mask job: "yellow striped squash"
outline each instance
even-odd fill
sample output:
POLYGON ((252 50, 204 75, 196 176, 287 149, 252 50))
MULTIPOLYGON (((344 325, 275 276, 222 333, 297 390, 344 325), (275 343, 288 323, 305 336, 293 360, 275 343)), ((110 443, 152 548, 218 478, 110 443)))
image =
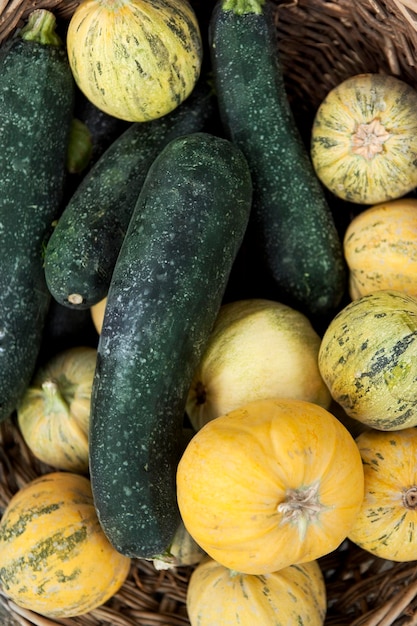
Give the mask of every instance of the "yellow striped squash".
POLYGON ((319 370, 333 398, 345 411, 347 415, 370 427, 388 431, 402 429, 417 425, 417 298, 394 290, 380 290, 351 302, 334 317, 323 335, 319 353, 319 370))
POLYGON ((342 82, 329 92, 318 108, 312 127, 311 156, 316 173, 324 185, 337 196, 354 203, 372 205, 401 197, 417 186, 417 91, 405 82, 389 75, 368 73, 353 76, 342 82))
POLYGON ((187 596, 187 608, 191 626, 212 626, 221 624, 223 626, 271 626, 276 625, 323 626, 326 609, 326 590, 322 572, 317 561, 287 567, 267 575, 251 575, 234 572, 207 557, 194 569, 189 582, 187 596))
POLYGON ((53 618, 65 618, 83 614, 101 605, 117 592, 124 582, 130 569, 130 559, 118 553, 111 545, 102 531, 95 511, 89 480, 84 476, 67 472, 53 472, 39 477, 20 489, 11 499, 0 522, 0 583, 5 594, 19 606, 53 618))
POLYGON ((76 9, 70 21, 67 33, 67 48, 70 65, 77 85, 91 102, 106 113, 126 121, 143 122, 161 117, 173 110, 192 92, 200 73, 202 60, 202 39, 196 14, 187 0, 84 0, 76 9))
POLYGON ((394 432, 382 432, 371 429, 358 435, 357 444, 363 461, 365 481, 365 493, 363 503, 348 537, 360 547, 381 558, 401 562, 417 560, 417 431, 414 427, 394 432))

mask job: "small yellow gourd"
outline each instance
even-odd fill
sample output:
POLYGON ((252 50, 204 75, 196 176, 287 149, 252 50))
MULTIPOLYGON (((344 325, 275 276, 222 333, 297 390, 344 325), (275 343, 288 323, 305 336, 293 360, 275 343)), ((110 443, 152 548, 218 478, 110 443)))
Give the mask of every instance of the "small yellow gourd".
POLYGON ((350 530, 363 499, 363 468, 357 445, 347 429, 327 410, 313 403, 290 399, 270 399, 255 401, 209 422, 193 436, 182 456, 177 471, 177 493, 180 512, 186 528, 207 554, 226 567, 242 573, 262 575, 271 573, 288 566, 314 560, 337 548, 350 530))
POLYGON ((55 354, 37 370, 31 384, 26 390, 17 408, 17 419, 23 438, 35 457, 55 468, 87 474, 89 462, 88 436, 90 417, 91 396, 97 356, 96 349, 88 346, 75 346, 55 354))
POLYGON ((417 91, 403 81, 390 75, 368 73, 353 76, 344 81, 329 92, 318 108, 312 127, 311 146, 311 155, 314 168, 321 182, 338 197, 354 203, 372 205, 402 197, 417 186, 417 91))
POLYGON ((187 594, 187 611, 192 626, 269 626, 277 624, 312 626, 323 626, 326 610, 326 587, 320 567, 316 561, 287 567, 267 575, 251 575, 232 571, 206 556, 196 568, 190 577, 187 594))
POLYGON ((347 227, 343 242, 344 255, 349 269, 349 289, 351 298, 355 299, 382 289, 394 289, 417 297, 417 198, 402 198, 370 207, 355 216, 347 227))
POLYGON ((3 592, 19 606, 52 618, 66 618, 84 614, 106 602, 123 585, 130 570, 131 559, 117 552, 108 541, 101 528, 96 514, 89 480, 84 476, 68 472, 53 472, 39 477, 22 488, 12 497, 0 521, 0 582, 3 592))
POLYGON ((149 121, 166 115, 180 105, 192 91, 200 74, 202 59, 202 39, 195 12, 187 0, 83 0, 76 9, 70 21, 67 33, 67 48, 70 65, 77 85, 89 100, 98 108, 114 117, 133 122, 149 121))
POLYGON ((348 537, 362 548, 378 557, 394 561, 417 561, 417 429, 411 428, 394 432, 383 432, 372 430, 359 434, 357 444, 363 461, 365 481, 365 493, 362 505, 348 537))
POLYGON ((90 309, 90 313, 94 327, 99 335, 101 334, 106 304, 108 299, 105 297, 97 303, 93 305, 90 309))
POLYGON ((318 355, 320 339, 307 317, 298 311, 277 301, 259 298, 240 300, 224 304, 220 310, 207 345, 194 376, 187 398, 186 411, 196 431, 208 421, 255 400, 273 397, 285 397, 311 401, 328 409, 331 398, 328 390, 321 377, 318 367, 318 355))

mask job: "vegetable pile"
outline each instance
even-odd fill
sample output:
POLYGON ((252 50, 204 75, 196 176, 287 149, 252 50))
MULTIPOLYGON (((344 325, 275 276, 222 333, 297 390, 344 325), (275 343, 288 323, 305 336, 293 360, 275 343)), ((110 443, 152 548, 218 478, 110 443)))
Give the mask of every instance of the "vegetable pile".
POLYGON ((417 298, 415 271, 417 260, 416 91, 395 77, 367 74, 352 77, 330 92, 319 108, 308 139, 301 134, 286 95, 270 0, 216 0, 206 20, 187 0, 83 0, 68 24, 58 24, 52 12, 38 8, 0 50, 0 233, 2 261, 0 265, 0 421, 10 420, 21 433, 31 454, 45 465, 45 473, 14 494, 0 520, 0 587, 17 605, 54 619, 82 615, 107 602, 124 584, 136 558, 152 561, 155 569, 192 566, 186 607, 192 626, 302 623, 323 626, 327 616, 326 582, 320 559, 349 541, 377 557, 395 561, 417 560, 416 382, 417 298), (348 218, 344 229, 336 218, 342 211, 348 218))

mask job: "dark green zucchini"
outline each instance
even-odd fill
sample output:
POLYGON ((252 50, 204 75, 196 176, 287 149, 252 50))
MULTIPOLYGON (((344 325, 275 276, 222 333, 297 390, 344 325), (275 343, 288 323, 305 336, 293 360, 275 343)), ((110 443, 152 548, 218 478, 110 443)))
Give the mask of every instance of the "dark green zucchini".
POLYGON ((255 251, 254 256, 262 254, 265 269, 276 287, 276 297, 300 309, 311 317, 331 316, 337 308, 345 290, 346 272, 341 243, 324 191, 315 174, 309 156, 295 122, 287 97, 278 55, 278 48, 271 0, 219 0, 214 7, 209 24, 210 53, 219 108, 225 135, 239 147, 246 156, 252 176, 254 196, 250 227, 250 245, 255 251))
POLYGON ((0 419, 6 418, 12 413, 32 376, 40 347, 43 327, 50 302, 50 295, 45 282, 42 254, 53 220, 59 216, 64 186, 67 144, 73 109, 74 87, 65 48, 55 32, 55 17, 49 11, 39 10, 32 13, 26 26, 3 46, 0 53, 0 328, 0 419))
POLYGON ((186 396, 193 376, 220 306, 232 265, 245 232, 250 211, 252 187, 247 163, 240 150, 227 140, 208 133, 193 133, 172 140, 159 154, 149 169, 116 263, 108 294, 103 326, 98 345, 97 367, 93 387, 90 421, 90 470, 94 500, 101 524, 111 543, 122 553, 133 557, 150 558, 162 553, 169 544, 180 519, 177 507, 175 474, 181 448, 186 396))
POLYGON ((117 138, 85 176, 66 206, 50 239, 45 254, 45 276, 51 294, 61 304, 77 308, 88 308, 100 301, 106 296, 115 262, 134 207, 149 166, 162 148, 173 138, 183 134, 204 130, 215 112, 215 102, 211 87, 205 81, 201 81, 186 101, 169 115, 146 123, 133 123, 122 135, 117 138))

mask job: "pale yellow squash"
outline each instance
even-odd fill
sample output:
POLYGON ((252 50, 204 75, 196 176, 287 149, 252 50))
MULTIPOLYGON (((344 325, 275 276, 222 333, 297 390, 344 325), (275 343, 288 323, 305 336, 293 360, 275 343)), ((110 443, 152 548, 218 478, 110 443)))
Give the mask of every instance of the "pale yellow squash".
POLYGON ((88 435, 90 419, 91 396, 97 356, 96 348, 87 346, 76 346, 62 351, 54 355, 45 363, 37 369, 30 385, 26 390, 17 407, 17 418, 19 427, 26 443, 34 455, 40 460, 58 469, 87 473, 89 464, 89 448, 88 435))
POLYGON ((326 587, 320 567, 316 561, 287 567, 267 575, 253 575, 234 572, 207 557, 199 564, 190 577, 187 595, 187 611, 192 626, 263 626, 284 625, 323 626, 326 611, 326 587))
POLYGON ((267 574, 288 566, 314 560, 337 548, 350 531, 363 500, 363 468, 357 445, 347 429, 327 410, 313 403, 289 399, 270 399, 255 401, 208 422, 191 440, 179 462, 177 476, 177 493, 180 512, 186 528, 207 554, 224 566, 242 573, 267 574))
POLYGON ((200 363, 195 373, 187 399, 186 410, 191 422, 196 430, 212 419, 255 400, 273 397, 285 397, 309 401, 328 408, 332 399, 318 369, 318 353, 321 340, 306 316, 294 309, 279 302, 265 299, 247 299, 224 304, 221 308, 200 363))
POLYGON ((355 299, 382 289, 394 289, 417 297, 417 198, 404 198, 372 206, 356 215, 347 227, 343 242, 343 249, 349 272, 349 289, 351 298, 355 299))

